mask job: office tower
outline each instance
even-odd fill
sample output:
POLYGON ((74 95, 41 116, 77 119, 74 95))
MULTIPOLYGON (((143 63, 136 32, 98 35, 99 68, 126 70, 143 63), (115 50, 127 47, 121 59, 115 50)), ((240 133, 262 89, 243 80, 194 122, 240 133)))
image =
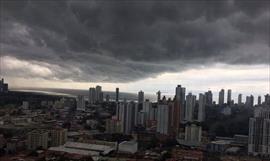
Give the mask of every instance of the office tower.
POLYGON ((248 107, 253 107, 254 103, 254 99, 253 95, 249 95, 251 96, 246 96, 246 100, 245 105, 248 107))
POLYGON ((198 117, 198 121, 201 122, 205 121, 205 110, 206 100, 206 96, 202 94, 199 94, 199 102, 198 117))
POLYGON ((187 124, 185 127, 185 141, 189 143, 191 145, 198 145, 201 141, 202 130, 201 126, 198 126, 194 124, 187 124))
POLYGON ((169 133, 169 108, 167 104, 165 104, 161 103, 160 105, 159 103, 157 109, 158 107, 157 122, 157 132, 161 134, 168 135, 169 133))
POLYGON ((213 95, 211 91, 210 90, 207 92, 205 92, 206 100, 206 105, 212 105, 213 99, 213 95))
POLYGON ((258 103, 256 104, 261 105, 261 96, 258 96, 258 103))
POLYGON ((106 96, 106 102, 109 103, 110 99, 110 95, 108 93, 106 96))
POLYGON ((264 104, 266 105, 270 105, 270 95, 268 94, 265 95, 265 100, 264 104))
POLYGON ((231 99, 232 90, 230 89, 229 88, 227 95, 227 104, 230 105, 232 100, 231 99))
POLYGON ((221 89, 220 93, 219 91, 219 105, 223 105, 224 103, 224 89, 221 89))
POLYGON ((89 104, 93 105, 94 104, 96 103, 96 89, 94 88, 89 88, 89 97, 88 101, 89 99, 89 104))
POLYGON ((158 103, 161 99, 161 92, 159 91, 155 94, 157 94, 157 101, 158 103))
POLYGON ((84 96, 80 95, 78 96, 76 102, 77 100, 77 110, 81 111, 85 111, 85 101, 84 96))
POLYGON ((189 93, 186 97, 186 109, 185 116, 185 120, 191 122, 193 121, 193 117, 194 111, 196 104, 196 96, 194 95, 191 94, 193 93, 189 93))
POLYGON ((53 147, 59 146, 65 144, 67 140, 67 129, 60 128, 56 128, 49 131, 50 136, 49 143, 50 146, 53 147))
POLYGON ((27 135, 27 145, 29 150, 35 150, 40 147, 44 148, 42 149, 47 149, 48 147, 48 132, 45 130, 36 130, 29 132, 27 135))
POLYGON ((102 103, 103 101, 103 96, 102 87, 98 85, 96 87, 96 99, 98 103, 102 103))
POLYGON ((116 102, 119 102, 119 88, 116 88, 116 100, 115 98, 116 102))
POLYGON ((138 103, 141 104, 144 102, 144 92, 143 91, 139 91, 138 94, 138 103))
MULTIPOLYGON (((180 86, 182 85, 177 85, 176 89, 175 90, 175 108, 174 113, 175 111, 175 116, 174 118, 176 121, 179 127, 179 123, 183 121, 184 121, 185 117, 185 88, 183 87, 180 86)), ((176 128, 178 128, 177 126, 176 128)))
POLYGON ((270 109, 268 108, 259 107, 255 109, 254 113, 254 117, 249 119, 249 133, 248 152, 249 154, 258 155, 270 156, 270 140, 269 142, 270 134, 270 109))
POLYGON ((239 94, 238 97, 238 105, 241 105, 242 103, 242 94, 239 94))
POLYGON ((0 93, 4 93, 8 92, 8 84, 4 82, 4 81, 3 77, 0 81, 0 93))

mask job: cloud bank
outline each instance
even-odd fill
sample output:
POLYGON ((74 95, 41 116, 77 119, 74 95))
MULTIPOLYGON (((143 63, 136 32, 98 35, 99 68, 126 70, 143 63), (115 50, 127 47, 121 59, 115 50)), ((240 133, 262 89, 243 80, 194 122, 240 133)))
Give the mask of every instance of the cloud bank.
POLYGON ((1 1, 0 30, 0 43, 3 68, 7 76, 31 78, 33 77, 51 80, 70 80, 80 82, 131 82, 151 77, 155 77, 163 73, 184 71, 189 69, 202 68, 219 63, 231 65, 252 65, 269 64, 270 58, 269 26, 270 14, 270 2, 265 0, 238 0, 214 1, 210 0, 198 1, 126 1, 122 0, 108 1, 88 1, 84 0, 72 1, 51 1, 14 0, 10 1, 1 1))

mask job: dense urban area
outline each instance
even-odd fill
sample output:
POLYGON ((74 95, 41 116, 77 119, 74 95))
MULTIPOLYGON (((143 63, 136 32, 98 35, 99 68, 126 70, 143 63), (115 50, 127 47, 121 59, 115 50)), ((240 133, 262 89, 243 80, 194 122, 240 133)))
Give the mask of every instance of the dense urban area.
POLYGON ((111 160, 136 161, 218 161, 254 161, 269 160, 270 154, 270 145, 269 141, 270 135, 270 95, 266 94, 263 102, 260 95, 256 104, 252 95, 246 97, 246 102, 241 101, 243 96, 239 93, 237 102, 231 99, 232 89, 228 89, 226 102, 224 88, 219 93, 218 102, 213 102, 211 90, 200 94, 198 98, 191 93, 186 93, 186 89, 180 85, 176 86, 174 98, 165 98, 159 90, 156 94, 156 101, 152 102, 145 98, 143 90, 138 92, 138 100, 126 100, 117 87, 114 94, 104 96, 101 86, 90 87, 88 96, 80 95, 76 97, 70 96, 52 95, 18 91, 9 91, 7 83, 2 78, 0 86, 0 160, 7 161, 60 161, 64 160, 77 161, 85 160, 104 161, 111 160))

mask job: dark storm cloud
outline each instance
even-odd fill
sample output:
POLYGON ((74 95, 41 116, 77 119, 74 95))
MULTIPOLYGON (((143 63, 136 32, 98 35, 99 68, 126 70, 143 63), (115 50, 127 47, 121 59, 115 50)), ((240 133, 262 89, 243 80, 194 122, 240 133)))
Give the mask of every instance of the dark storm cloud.
POLYGON ((58 68, 49 68, 53 73, 53 78, 60 79, 68 79, 79 81, 127 82, 149 77, 153 77, 163 72, 173 72, 210 65, 215 63, 240 64, 269 64, 269 21, 270 17, 269 8, 270 3, 266 0, 220 1, 158 1, 126 1, 122 0, 110 1, 61 1, 28 1, 1 0, 1 56, 10 56, 25 61, 46 63, 58 66, 58 68))

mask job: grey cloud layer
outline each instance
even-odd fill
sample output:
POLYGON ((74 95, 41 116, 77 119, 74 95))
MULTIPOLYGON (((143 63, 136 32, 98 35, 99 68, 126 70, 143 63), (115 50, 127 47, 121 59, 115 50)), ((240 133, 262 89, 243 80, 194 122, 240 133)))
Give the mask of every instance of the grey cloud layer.
POLYGON ((217 2, 212 0, 206 1, 133 1, 116 0, 112 1, 88 1, 84 0, 78 1, 27 1, 1 0, 1 56, 9 56, 28 61, 42 62, 59 66, 60 70, 51 68, 55 79, 69 79, 78 81, 128 82, 148 77, 153 77, 163 72, 175 72, 203 65, 210 65, 218 62, 230 64, 269 64, 269 36, 270 2, 266 0, 221 1, 217 2))

